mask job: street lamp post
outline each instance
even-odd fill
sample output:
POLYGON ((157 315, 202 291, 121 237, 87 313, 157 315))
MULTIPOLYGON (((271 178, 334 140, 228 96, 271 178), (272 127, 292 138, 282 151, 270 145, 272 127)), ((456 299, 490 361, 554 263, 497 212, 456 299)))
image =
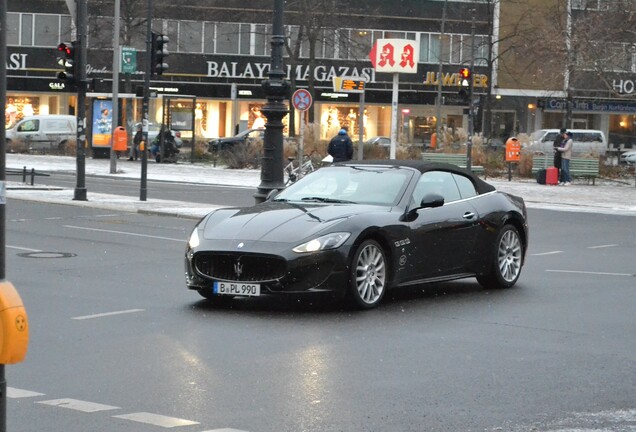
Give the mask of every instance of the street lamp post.
POLYGON ((267 102, 262 109, 263 114, 268 118, 265 126, 264 145, 261 173, 261 182, 254 197, 257 203, 263 202, 272 190, 284 188, 283 164, 283 125, 282 120, 288 112, 287 106, 283 103, 289 92, 289 83, 284 79, 285 75, 283 64, 284 30, 283 22, 284 0, 274 0, 273 21, 271 48, 271 58, 268 79, 262 83, 267 102))

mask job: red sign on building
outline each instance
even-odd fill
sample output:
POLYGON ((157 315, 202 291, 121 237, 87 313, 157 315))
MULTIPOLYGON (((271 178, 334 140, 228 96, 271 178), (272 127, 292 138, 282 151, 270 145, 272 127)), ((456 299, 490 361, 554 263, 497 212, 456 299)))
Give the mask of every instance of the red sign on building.
POLYGON ((378 39, 374 45, 369 55, 371 61, 376 72, 409 73, 417 73, 417 64, 419 60, 419 44, 417 41, 404 39, 378 39))

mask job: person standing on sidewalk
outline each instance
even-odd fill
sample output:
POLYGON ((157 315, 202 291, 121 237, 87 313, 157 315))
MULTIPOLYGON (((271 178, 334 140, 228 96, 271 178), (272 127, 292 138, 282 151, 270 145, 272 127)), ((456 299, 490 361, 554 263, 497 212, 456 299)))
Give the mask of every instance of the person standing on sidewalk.
POLYGON ((133 143, 131 147, 130 156, 128 160, 130 161, 135 160, 137 160, 139 156, 140 146, 141 143, 143 139, 143 130, 141 125, 139 125, 133 139, 133 143))
POLYGON ((347 134, 347 130, 343 128, 337 133, 339 134, 332 138, 328 146, 328 154, 332 156, 334 163, 339 162, 348 161, 352 159, 353 155, 353 145, 351 140, 347 134))
POLYGON ((561 167, 562 163, 562 153, 556 150, 564 144, 566 136, 566 128, 561 128, 559 133, 556 137, 553 143, 554 152, 553 165, 558 171, 558 178, 560 183, 563 182, 561 167))
POLYGON ((572 138, 574 133, 568 131, 566 134, 566 139, 565 144, 557 148, 557 151, 561 153, 562 159, 561 161, 562 181, 559 185, 568 186, 571 184, 570 167, 570 160, 572 156, 572 152, 573 142, 572 138))

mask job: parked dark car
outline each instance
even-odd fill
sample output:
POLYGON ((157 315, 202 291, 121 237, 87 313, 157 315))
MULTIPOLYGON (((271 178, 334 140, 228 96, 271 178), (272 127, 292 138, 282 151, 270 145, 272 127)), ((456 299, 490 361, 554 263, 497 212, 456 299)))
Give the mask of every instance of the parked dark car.
POLYGON ((225 208, 214 210, 198 223, 191 234, 185 254, 186 286, 212 301, 225 300, 231 297, 329 292, 345 296, 357 307, 365 309, 377 306, 387 290, 429 282, 475 277, 480 284, 489 288, 508 288, 516 283, 520 275, 528 245, 528 230, 526 208, 522 198, 499 191, 473 174, 454 165, 413 161, 388 160, 341 163, 312 172, 261 204, 246 208, 225 208))
POLYGON ((367 145, 376 145, 384 147, 390 147, 391 143, 391 138, 389 137, 381 136, 377 136, 369 139, 364 143, 367 145))
POLYGON ((213 139, 208 142, 209 150, 212 153, 228 149, 238 143, 244 143, 257 140, 263 140, 265 129, 248 129, 234 136, 230 137, 217 138, 213 139))

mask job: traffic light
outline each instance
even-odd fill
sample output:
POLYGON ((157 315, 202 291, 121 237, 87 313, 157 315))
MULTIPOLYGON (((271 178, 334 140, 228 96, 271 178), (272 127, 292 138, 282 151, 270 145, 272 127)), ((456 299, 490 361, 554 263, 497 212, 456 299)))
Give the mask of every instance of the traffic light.
POLYGON ((151 75, 162 75, 168 68, 168 64, 164 61, 169 54, 167 47, 169 40, 167 36, 159 33, 151 32, 152 39, 151 40, 152 44, 151 61, 151 75))
POLYGON ((57 61, 59 66, 63 67, 63 71, 58 72, 57 79, 63 81, 68 84, 77 84, 77 64, 78 42, 76 41, 70 42, 60 43, 57 48, 58 54, 57 61))
POLYGON ((471 77, 471 70, 465 67, 460 69, 459 74, 460 74, 460 78, 462 81, 462 85, 468 85, 469 81, 471 77))

